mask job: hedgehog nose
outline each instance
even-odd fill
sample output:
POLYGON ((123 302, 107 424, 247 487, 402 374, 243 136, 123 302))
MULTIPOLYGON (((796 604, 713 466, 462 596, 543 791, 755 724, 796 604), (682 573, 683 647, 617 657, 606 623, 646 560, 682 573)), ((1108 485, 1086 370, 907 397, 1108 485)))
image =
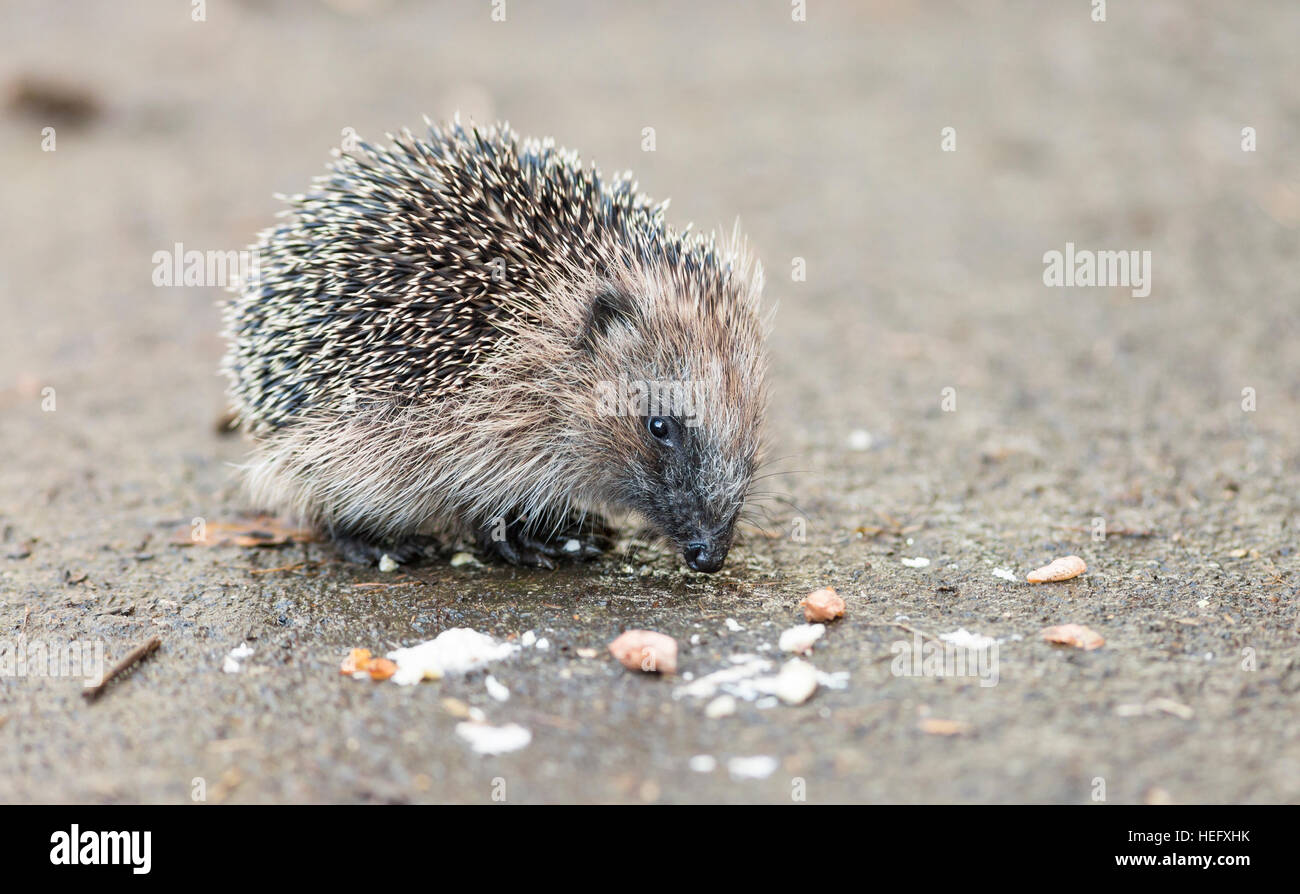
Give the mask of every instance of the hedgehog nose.
POLYGON ((722 566, 727 554, 727 547, 700 541, 694 541, 684 546, 683 555, 687 565, 693 570, 705 573, 712 573, 718 571, 722 566))

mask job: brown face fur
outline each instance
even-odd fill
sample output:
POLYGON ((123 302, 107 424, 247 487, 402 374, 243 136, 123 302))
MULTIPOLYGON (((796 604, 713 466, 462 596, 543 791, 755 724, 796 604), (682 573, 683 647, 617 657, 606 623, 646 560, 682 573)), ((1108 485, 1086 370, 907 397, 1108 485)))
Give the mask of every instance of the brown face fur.
POLYGON ((639 513, 676 546, 692 569, 718 571, 731 545, 736 523, 760 459, 760 433, 765 397, 762 329, 751 294, 757 283, 730 282, 721 294, 697 295, 657 269, 623 269, 616 279, 587 284, 589 313, 578 329, 573 359, 579 386, 568 392, 570 424, 581 428, 583 448, 594 459, 589 471, 592 489, 602 502, 639 513))

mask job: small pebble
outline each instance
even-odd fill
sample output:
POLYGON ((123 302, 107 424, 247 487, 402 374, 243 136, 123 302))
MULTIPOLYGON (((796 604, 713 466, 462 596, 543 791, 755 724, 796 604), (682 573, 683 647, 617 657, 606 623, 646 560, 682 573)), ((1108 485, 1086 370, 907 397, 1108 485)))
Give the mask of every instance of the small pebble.
POLYGON ((1085 650, 1091 650, 1101 647, 1105 642, 1104 638, 1085 626, 1074 624, 1067 624, 1046 628, 1040 631, 1040 636, 1047 642, 1060 645, 1066 645, 1085 650))
POLYGON ((1052 582, 1067 580, 1082 575, 1086 570, 1086 565, 1080 557, 1072 555, 1055 559, 1048 565, 1030 572, 1027 576, 1027 580, 1032 583, 1052 582))
POLYGON ((628 630, 608 644, 609 652, 629 670, 651 673, 673 674, 676 670, 677 654, 677 643, 672 637, 652 631, 640 630, 628 630))
POLYGON ((833 588, 824 588, 809 594, 800 604, 803 609, 805 620, 811 623, 829 621, 840 617, 844 615, 846 608, 845 602, 833 588))

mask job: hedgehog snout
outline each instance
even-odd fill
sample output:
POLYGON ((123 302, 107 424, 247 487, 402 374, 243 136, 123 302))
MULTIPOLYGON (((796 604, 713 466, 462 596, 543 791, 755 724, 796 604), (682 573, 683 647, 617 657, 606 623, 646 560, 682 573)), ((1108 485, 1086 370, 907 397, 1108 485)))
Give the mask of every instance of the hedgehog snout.
POLYGON ((721 569, 729 549, 729 543, 706 540, 698 540, 688 543, 683 549, 683 557, 686 563, 692 570, 705 573, 714 573, 721 569))
POLYGON ((731 546, 734 523, 733 519, 712 530, 699 529, 681 545, 683 559, 692 570, 705 573, 714 573, 721 569, 731 546))

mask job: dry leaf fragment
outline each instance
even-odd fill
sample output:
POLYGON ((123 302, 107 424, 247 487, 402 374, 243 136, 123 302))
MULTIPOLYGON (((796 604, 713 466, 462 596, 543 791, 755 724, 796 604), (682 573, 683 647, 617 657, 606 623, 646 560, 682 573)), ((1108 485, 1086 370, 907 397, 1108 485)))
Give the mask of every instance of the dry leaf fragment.
POLYGON ((1032 583, 1052 582, 1071 579, 1083 574, 1086 570, 1086 565, 1080 557, 1072 555, 1055 559, 1048 565, 1030 572, 1027 576, 1027 580, 1032 583))
POLYGON ((625 632, 609 644, 609 652, 628 669, 650 673, 674 674, 676 670, 677 644, 673 638, 657 632, 641 630, 630 630, 625 632))
POLYGON ((175 531, 170 539, 173 544, 183 546, 216 546, 273 547, 296 543, 312 542, 316 539, 313 531, 289 527, 272 516, 263 515, 235 522, 194 522, 175 531))
POLYGON ((821 589, 809 594, 799 605, 803 608, 806 621, 810 623, 829 621, 843 616, 846 609, 845 601, 837 593, 834 589, 829 587, 821 589))
POLYGON ((1100 635, 1085 626, 1074 624, 1066 624, 1043 629, 1040 633, 1044 640, 1050 643, 1064 645, 1087 650, 1091 650, 1101 647, 1105 641, 1100 635))

